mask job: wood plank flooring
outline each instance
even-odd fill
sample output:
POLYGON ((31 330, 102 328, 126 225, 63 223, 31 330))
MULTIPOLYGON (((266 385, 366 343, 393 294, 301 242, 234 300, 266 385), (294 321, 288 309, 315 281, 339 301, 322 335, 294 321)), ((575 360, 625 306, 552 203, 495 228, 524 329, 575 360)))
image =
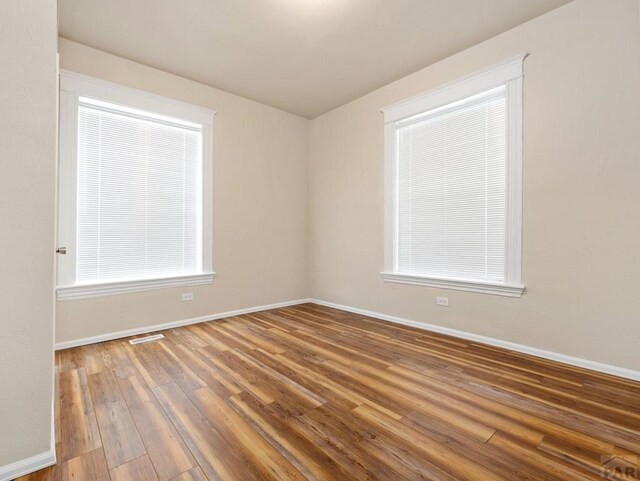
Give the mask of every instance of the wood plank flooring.
POLYGON ((637 479, 640 456, 640 384, 500 349, 310 304, 306 304, 163 331, 164 340, 133 346, 123 339, 57 352, 56 427, 58 465, 24 477, 20 481, 207 481, 381 480, 480 481, 531 480, 547 481, 637 479))

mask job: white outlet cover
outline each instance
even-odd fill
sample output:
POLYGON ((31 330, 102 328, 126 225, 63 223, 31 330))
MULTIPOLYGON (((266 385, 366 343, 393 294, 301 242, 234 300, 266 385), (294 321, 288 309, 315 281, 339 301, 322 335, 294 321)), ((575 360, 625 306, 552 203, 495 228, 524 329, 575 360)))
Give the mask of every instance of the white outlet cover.
POLYGON ((183 293, 181 297, 181 300, 184 301, 188 301, 193 300, 194 296, 193 293, 183 293))
POLYGON ((438 296, 436 300, 436 303, 441 306, 447 306, 449 305, 449 301, 448 297, 444 297, 438 296))

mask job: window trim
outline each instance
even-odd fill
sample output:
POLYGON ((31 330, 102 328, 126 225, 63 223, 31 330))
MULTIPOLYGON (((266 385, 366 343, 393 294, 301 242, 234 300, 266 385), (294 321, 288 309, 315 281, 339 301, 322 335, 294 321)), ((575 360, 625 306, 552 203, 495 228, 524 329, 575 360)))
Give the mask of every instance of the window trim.
POLYGON ((525 289, 521 277, 522 241, 522 107, 523 63, 528 54, 523 53, 444 85, 391 105, 383 109, 385 128, 385 155, 384 270, 381 275, 384 282, 397 283, 491 294, 512 297, 521 297, 525 289), (416 275, 397 271, 397 214, 398 210, 397 189, 397 148, 396 143, 397 123, 408 118, 491 89, 505 84, 507 88, 508 118, 507 151, 507 206, 505 276, 505 283, 494 283, 476 280, 416 275))
POLYGON ((59 256, 57 264, 57 283, 56 292, 58 300, 92 297, 170 287, 210 283, 214 280, 212 239, 213 235, 213 120, 215 111, 88 76, 60 69, 59 106, 60 117, 58 203, 58 245, 68 248, 66 256, 59 256), (202 251, 203 273, 194 275, 86 284, 76 284, 76 261, 77 156, 78 97, 88 97, 172 117, 202 125, 203 137, 203 234, 202 251))
POLYGON ((195 275, 125 281, 90 284, 79 284, 68 286, 58 287, 56 290, 58 300, 75 299, 94 297, 116 294, 145 291, 168 287, 189 286, 193 285, 210 284, 215 277, 215 273, 195 275))

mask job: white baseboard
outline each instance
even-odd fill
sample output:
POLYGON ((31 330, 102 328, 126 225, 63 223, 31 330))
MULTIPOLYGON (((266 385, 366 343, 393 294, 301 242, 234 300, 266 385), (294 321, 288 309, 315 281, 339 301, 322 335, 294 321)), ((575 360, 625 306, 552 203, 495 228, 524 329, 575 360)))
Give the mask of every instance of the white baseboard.
POLYGON ((60 342, 55 344, 55 350, 60 350, 85 345, 97 343, 126 337, 174 328, 218 319, 251 313, 290 306, 310 302, 310 299, 299 299, 297 300, 252 307, 219 313, 171 322, 127 330, 103 334, 85 338, 60 342))
POLYGON ((301 304, 309 302, 395 323, 465 339, 535 356, 586 369, 637 381, 640 381, 640 371, 610 365, 553 352, 528 346, 432 324, 420 322, 317 299, 310 298, 247 308, 161 324, 111 333, 80 339, 56 343, 55 349, 58 350, 116 339, 189 325, 239 315, 301 304))
POLYGON ((317 299, 310 299, 309 302, 320 305, 383 320, 464 339, 499 347, 518 352, 575 366, 640 382, 640 371, 610 365, 557 353, 519 344, 449 328, 388 315, 317 299))
POLYGON ((45 452, 16 462, 5 466, 0 467, 0 481, 9 481, 19 477, 47 467, 54 465, 56 462, 55 448, 52 448, 45 452))
POLYGON ((52 398, 51 403, 51 420, 50 443, 50 449, 46 452, 0 467, 0 481, 10 481, 14 479, 34 472, 56 464, 55 435, 55 420, 54 401, 52 398))

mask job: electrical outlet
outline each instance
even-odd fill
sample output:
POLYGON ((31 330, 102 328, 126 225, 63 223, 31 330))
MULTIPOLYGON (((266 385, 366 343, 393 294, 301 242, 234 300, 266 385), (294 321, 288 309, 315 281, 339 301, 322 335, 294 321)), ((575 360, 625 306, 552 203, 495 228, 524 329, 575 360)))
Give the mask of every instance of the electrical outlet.
POLYGON ((194 299, 194 297, 193 293, 182 293, 181 299, 183 302, 186 301, 190 301, 194 299))
POLYGON ((449 301, 448 297, 444 297, 438 296, 437 297, 436 301, 437 305, 449 307, 449 301))

